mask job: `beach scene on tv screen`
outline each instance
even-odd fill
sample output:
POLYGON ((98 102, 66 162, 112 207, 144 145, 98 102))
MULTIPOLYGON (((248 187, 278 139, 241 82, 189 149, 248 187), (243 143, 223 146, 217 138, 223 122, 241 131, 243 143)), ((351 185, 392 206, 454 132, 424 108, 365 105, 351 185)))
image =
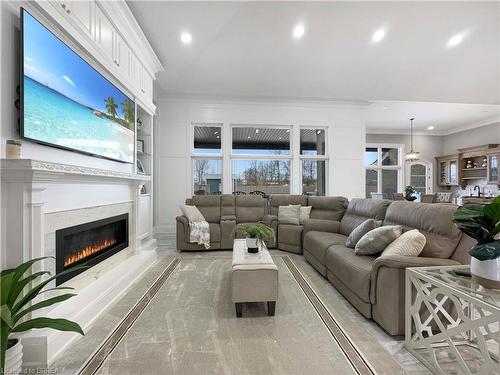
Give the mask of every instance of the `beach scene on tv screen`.
POLYGON ((24 16, 23 42, 24 46, 23 121, 24 137, 43 142, 127 162, 134 162, 134 140, 135 106, 131 100, 29 14, 25 11, 24 16))

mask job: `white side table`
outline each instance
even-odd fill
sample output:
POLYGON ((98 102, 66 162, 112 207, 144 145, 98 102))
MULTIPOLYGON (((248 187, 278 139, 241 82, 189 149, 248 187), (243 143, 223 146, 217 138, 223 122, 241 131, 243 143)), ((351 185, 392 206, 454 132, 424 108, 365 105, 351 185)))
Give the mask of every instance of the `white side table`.
POLYGON ((449 266, 445 267, 430 267, 408 268, 406 272, 405 347, 435 374, 500 374, 500 290, 485 289, 469 277, 459 276, 452 271, 459 268, 468 270, 468 266, 449 266))

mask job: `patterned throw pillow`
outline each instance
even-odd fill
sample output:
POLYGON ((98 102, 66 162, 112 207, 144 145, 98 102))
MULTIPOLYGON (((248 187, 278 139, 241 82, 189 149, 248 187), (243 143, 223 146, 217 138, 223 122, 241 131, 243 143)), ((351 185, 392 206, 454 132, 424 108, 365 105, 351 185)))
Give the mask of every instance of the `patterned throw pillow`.
POLYGON ((288 224, 299 225, 300 221, 300 205, 290 205, 288 206, 279 206, 278 211, 278 222, 281 224, 288 224))
POLYGON ((363 236, 370 231, 376 228, 377 228, 377 222, 373 219, 367 219, 356 227, 350 234, 346 242, 346 246, 354 249, 356 245, 363 236))
POLYGON ((365 234, 358 242, 355 247, 355 255, 373 255, 378 254, 385 250, 387 246, 400 236, 401 236, 402 232, 402 226, 383 226, 372 230, 365 234))
POLYGON ((312 206, 301 206, 300 209, 300 213, 299 222, 301 225, 305 222, 304 221, 310 218, 310 214, 311 212, 312 206))
POLYGON ((204 221, 206 221, 204 217, 196 206, 182 205, 181 204, 181 209, 183 213, 187 218, 189 222, 204 221))
POLYGON ((389 255, 393 255, 410 256, 417 257, 421 253, 424 248, 426 244, 426 237, 416 229, 414 229, 404 233, 399 237, 395 240, 383 251, 382 256, 389 255))

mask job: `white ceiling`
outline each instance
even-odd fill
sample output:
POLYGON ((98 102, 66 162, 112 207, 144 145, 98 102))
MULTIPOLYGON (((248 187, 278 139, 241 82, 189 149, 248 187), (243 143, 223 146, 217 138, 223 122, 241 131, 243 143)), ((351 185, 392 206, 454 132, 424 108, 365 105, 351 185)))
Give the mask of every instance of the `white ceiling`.
POLYGON ((500 2, 195 2, 129 1, 129 6, 166 69, 158 77, 158 88, 165 95, 229 96, 235 97, 373 101, 368 127, 386 129, 402 128, 401 122, 407 125, 408 114, 419 118, 419 125, 441 125, 443 134, 458 123, 464 127, 498 115, 498 109, 475 106, 448 105, 443 103, 492 104, 500 105, 500 2), (446 48, 447 40, 457 33, 466 33, 463 42, 454 48, 446 48), (305 26, 305 36, 298 41, 292 37, 293 27, 299 22, 305 26), (386 38, 374 45, 370 37, 379 28, 386 28, 386 38), (194 38, 190 46, 180 43, 180 33, 188 31, 194 38), (401 101, 392 105, 393 110, 384 110, 379 101, 401 101))

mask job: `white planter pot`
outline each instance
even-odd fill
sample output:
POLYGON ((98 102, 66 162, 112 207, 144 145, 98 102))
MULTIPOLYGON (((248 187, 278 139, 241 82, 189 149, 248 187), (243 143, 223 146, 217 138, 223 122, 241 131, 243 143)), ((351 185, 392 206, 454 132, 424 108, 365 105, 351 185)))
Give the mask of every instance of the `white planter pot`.
POLYGON ((251 249, 252 248, 257 248, 257 239, 255 238, 246 238, 246 242, 247 248, 251 249))
POLYGON ((494 289, 500 289, 500 257, 493 260, 487 260, 481 261, 471 256, 471 273, 474 279, 481 285, 487 288, 494 289))
POLYGON ((15 345, 8 349, 7 348, 5 359, 5 374, 21 374, 21 370, 23 355, 23 347, 20 340, 18 338, 15 345))

